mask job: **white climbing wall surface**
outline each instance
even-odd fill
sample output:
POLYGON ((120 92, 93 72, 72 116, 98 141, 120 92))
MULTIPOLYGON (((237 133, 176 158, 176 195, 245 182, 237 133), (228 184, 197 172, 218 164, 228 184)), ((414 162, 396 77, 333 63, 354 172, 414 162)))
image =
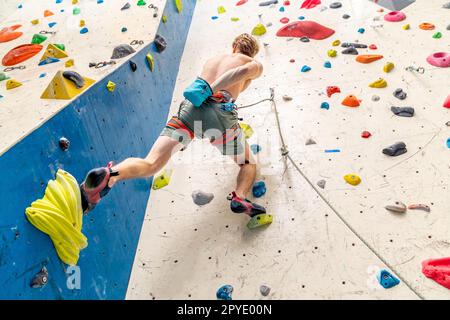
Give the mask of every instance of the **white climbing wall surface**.
POLYGON ((245 105, 269 97, 269 88, 273 86, 282 130, 291 158, 315 188, 314 189, 288 160, 286 169, 279 150, 281 146, 273 107, 269 101, 239 111, 239 115, 256 131, 248 142, 260 144, 262 151, 258 154, 261 167, 258 179, 266 182, 267 194, 254 201, 265 206, 275 221, 266 229, 250 231, 246 227, 248 217, 231 213, 226 196, 233 190, 238 167, 229 159, 225 159, 205 141, 195 141, 168 166, 173 172, 169 186, 151 193, 127 295, 128 299, 215 299, 216 290, 227 283, 234 287, 233 299, 449 299, 449 291, 421 274, 421 262, 426 259, 450 256, 449 149, 446 144, 450 131, 446 123, 450 118, 449 110, 442 107, 449 93, 450 69, 431 66, 425 59, 434 52, 450 52, 450 31, 445 29, 450 22, 450 9, 443 9, 444 0, 417 1, 404 9, 406 20, 399 22, 387 22, 382 18, 389 11, 369 1, 343 0, 341 8, 331 9, 329 0, 312 9, 300 9, 301 0, 264 7, 258 6, 261 1, 251 0, 238 7, 236 1, 204 0, 198 1, 184 53, 171 109, 175 113, 182 98, 182 91, 198 74, 202 65, 209 56, 230 51, 233 38, 244 31, 250 33, 257 23, 265 24, 268 32, 260 37, 261 50, 257 57, 264 65, 264 75, 239 97, 238 105, 245 105), (284 17, 297 22, 302 16, 337 31, 328 39, 303 42, 296 38, 282 38, 274 35, 284 25, 279 20, 284 17), (354 56, 340 53, 344 49, 331 43, 338 39, 342 42, 357 42, 368 45, 375 44, 377 49, 358 49, 360 54, 379 54, 385 57, 368 65, 356 62, 354 56), (381 267, 402 279, 399 285, 389 289, 382 288, 373 277, 381 267), (427 204, 432 211, 410 210, 402 214, 389 212, 385 207, 398 201, 408 205, 427 204), (195 189, 214 193, 213 202, 200 207, 193 203, 191 194, 195 189), (382 153, 383 149, 399 141, 405 142, 408 152, 397 157, 390 157, 382 153), (415 108, 415 116, 410 118, 394 116, 391 106, 415 108), (357 109, 344 106, 340 102, 348 95, 355 95, 362 103, 357 109), (347 173, 361 176, 362 182, 356 186, 348 185, 343 178, 347 173), (387 88, 370 88, 369 84, 382 77, 387 81, 387 88), (326 95, 326 86, 338 86, 341 91, 330 98, 326 95), (408 94, 404 101, 392 95, 398 87, 408 94), (418 25, 424 22, 434 23, 436 30, 421 30, 418 25), (271 287, 271 293, 265 298, 259 293, 262 284, 271 287), (396 67, 389 73, 385 73, 382 66, 391 61, 396 67), (411 66, 425 69, 424 74, 406 69, 411 66), (324 190, 315 186, 319 180, 327 181, 324 190), (329 49, 338 51, 333 59, 327 55, 329 49), (304 64, 312 68, 309 72, 300 72, 304 64), (372 137, 362 138, 362 131, 369 131, 372 137), (329 109, 320 108, 323 102, 329 102, 329 109), (304 145, 308 139, 313 139, 317 144, 304 145), (225 7, 226 13, 217 13, 220 6, 225 7), (284 101, 283 95, 291 96, 293 101, 284 101), (436 32, 441 32, 442 38, 432 38, 436 32), (331 62, 331 68, 324 68, 325 61, 331 62), (380 101, 371 100, 377 94, 380 101), (337 149, 341 152, 324 152, 337 149))
MULTIPOLYGON (((136 51, 153 41, 167 0, 152 0, 153 4, 158 7, 158 17, 152 17, 155 10, 144 6, 137 6, 135 2, 128 10, 120 10, 127 1, 112 1, 80 0, 74 5, 71 0, 66 0, 59 3, 55 0, 31 1, 0 0, 0 28, 7 27, 18 24, 23 26, 17 30, 25 33, 20 37, 10 42, 0 43, 0 55, 1 59, 9 50, 20 45, 30 43, 34 34, 38 34, 42 31, 55 32, 55 34, 44 34, 48 39, 42 43, 44 49, 32 58, 17 65, 27 67, 22 70, 16 70, 5 72, 9 77, 23 83, 21 89, 5 90, 5 81, 0 82, 0 115, 0 154, 2 154, 18 141, 35 129, 68 104, 71 100, 56 100, 40 99, 41 94, 46 88, 57 71, 66 69, 65 62, 70 59, 74 59, 74 66, 70 68, 83 76, 99 81, 116 69, 132 55, 124 59, 117 59, 115 65, 107 65, 102 68, 89 67, 89 63, 109 62, 115 46, 122 44, 130 44, 133 40, 144 41, 140 44, 132 45, 136 51), (38 66, 39 61, 49 43, 64 44, 68 57, 63 59, 59 62, 38 66), (84 20, 88 33, 81 34, 80 20, 84 20), (44 18, 44 10, 49 10, 54 14, 44 18), (38 24, 33 25, 31 21, 36 19, 40 20, 38 24), (74 14, 74 8, 79 8, 79 14, 74 14), (49 23, 55 23, 54 27, 49 27, 49 23), (122 27, 126 27, 127 31, 122 32, 122 27)), ((2 65, 1 72, 5 69, 2 65)))

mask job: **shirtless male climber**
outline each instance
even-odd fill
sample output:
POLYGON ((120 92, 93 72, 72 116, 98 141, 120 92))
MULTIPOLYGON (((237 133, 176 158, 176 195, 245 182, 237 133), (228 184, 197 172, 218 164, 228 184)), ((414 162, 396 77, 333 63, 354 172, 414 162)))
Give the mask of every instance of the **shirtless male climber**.
POLYGON ((236 189, 232 194, 230 209, 236 213, 245 213, 252 217, 266 212, 264 207, 253 203, 246 198, 254 182, 256 174, 256 165, 239 124, 235 102, 240 93, 246 89, 254 79, 259 78, 263 70, 262 64, 253 59, 260 49, 255 38, 248 34, 240 34, 234 41, 232 45, 232 53, 215 56, 206 62, 200 75, 191 85, 187 87, 183 94, 186 99, 180 105, 177 115, 172 117, 164 128, 145 159, 137 158, 129 158, 116 165, 111 162, 106 167, 93 169, 87 175, 85 180, 80 186, 83 196, 83 212, 89 212, 101 200, 118 181, 128 179, 149 177, 160 171, 166 164, 174 153, 186 147, 194 137, 203 138, 205 137, 225 155, 232 156, 235 162, 240 166, 236 189))

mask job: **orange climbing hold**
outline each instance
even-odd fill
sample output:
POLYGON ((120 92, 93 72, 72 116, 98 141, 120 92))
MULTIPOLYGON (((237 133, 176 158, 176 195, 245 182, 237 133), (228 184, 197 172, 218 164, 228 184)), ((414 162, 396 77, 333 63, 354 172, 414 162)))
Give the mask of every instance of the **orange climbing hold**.
POLYGON ((424 22, 426 23, 421 23, 419 26, 420 29, 425 30, 431 30, 435 29, 435 25, 430 23, 424 22))
POLYGON ((45 10, 44 13, 44 17, 46 17, 54 15, 54 13, 53 12, 49 10, 45 10))
POLYGON ((356 61, 362 63, 367 64, 381 59, 384 57, 381 55, 372 55, 368 54, 370 55, 359 55, 356 57, 356 61))
POLYGON ((331 29, 313 21, 296 21, 286 25, 279 30, 276 35, 279 37, 297 37, 299 38, 304 37, 308 37, 309 39, 320 40, 326 39, 335 33, 335 31, 331 29))
POLYGON ((42 45, 36 44, 25 44, 12 49, 3 57, 2 62, 3 66, 12 66, 29 59, 39 53, 43 47, 42 45))
POLYGON ((0 31, 0 43, 11 41, 20 37, 23 33, 15 30, 21 27, 21 25, 12 25, 14 26, 2 28, 0 31))
POLYGON ((353 95, 348 95, 347 98, 346 96, 342 102, 342 105, 350 107, 356 107, 360 106, 360 104, 361 100, 359 100, 353 95))

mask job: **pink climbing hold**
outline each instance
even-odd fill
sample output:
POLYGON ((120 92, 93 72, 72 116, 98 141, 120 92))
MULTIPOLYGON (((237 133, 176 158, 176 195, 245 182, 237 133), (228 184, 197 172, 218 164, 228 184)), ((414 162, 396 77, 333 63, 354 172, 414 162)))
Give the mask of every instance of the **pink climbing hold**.
POLYGON ((238 6, 242 5, 248 2, 248 0, 241 0, 237 2, 236 5, 237 6, 238 6))
POLYGON ((284 1, 283 5, 285 6, 289 6, 290 5, 290 1, 286 0, 287 1, 284 1))
POLYGON ((369 47, 369 49, 373 50, 377 50, 378 49, 376 45, 375 44, 371 44, 369 47))
POLYGON ((299 38, 304 37, 308 37, 309 39, 320 40, 326 39, 335 33, 335 31, 318 23, 311 21, 296 21, 286 25, 279 30, 276 35, 280 37, 297 37, 299 38))
POLYGON ((443 107, 446 108, 450 109, 450 94, 445 101, 443 107))
POLYGON ((432 279, 441 285, 450 290, 450 257, 446 257, 448 258, 432 259, 426 260, 422 262, 422 273, 427 277, 432 279))
POLYGON ((321 4, 321 1, 319 0, 306 0, 302 3, 301 8, 310 9, 315 7, 320 4, 321 4))
POLYGON ((398 11, 393 11, 388 13, 384 16, 384 20, 391 22, 396 22, 403 21, 405 18, 406 20, 406 15, 402 12, 398 11))
POLYGON ((450 67, 450 53, 442 52, 437 52, 427 57, 427 62, 434 66, 439 67, 444 67, 442 68, 450 67))
POLYGON ((289 18, 285 17, 284 17, 280 19, 280 22, 284 24, 288 23, 289 22, 289 18))

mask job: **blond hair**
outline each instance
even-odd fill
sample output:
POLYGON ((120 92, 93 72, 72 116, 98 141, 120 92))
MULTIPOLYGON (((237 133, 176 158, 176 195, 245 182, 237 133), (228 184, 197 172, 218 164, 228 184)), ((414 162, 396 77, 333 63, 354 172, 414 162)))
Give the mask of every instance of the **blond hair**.
POLYGON ((235 38, 232 45, 233 49, 236 49, 241 53, 248 56, 252 57, 252 58, 258 53, 259 49, 258 41, 252 36, 250 34, 244 33, 235 38))

